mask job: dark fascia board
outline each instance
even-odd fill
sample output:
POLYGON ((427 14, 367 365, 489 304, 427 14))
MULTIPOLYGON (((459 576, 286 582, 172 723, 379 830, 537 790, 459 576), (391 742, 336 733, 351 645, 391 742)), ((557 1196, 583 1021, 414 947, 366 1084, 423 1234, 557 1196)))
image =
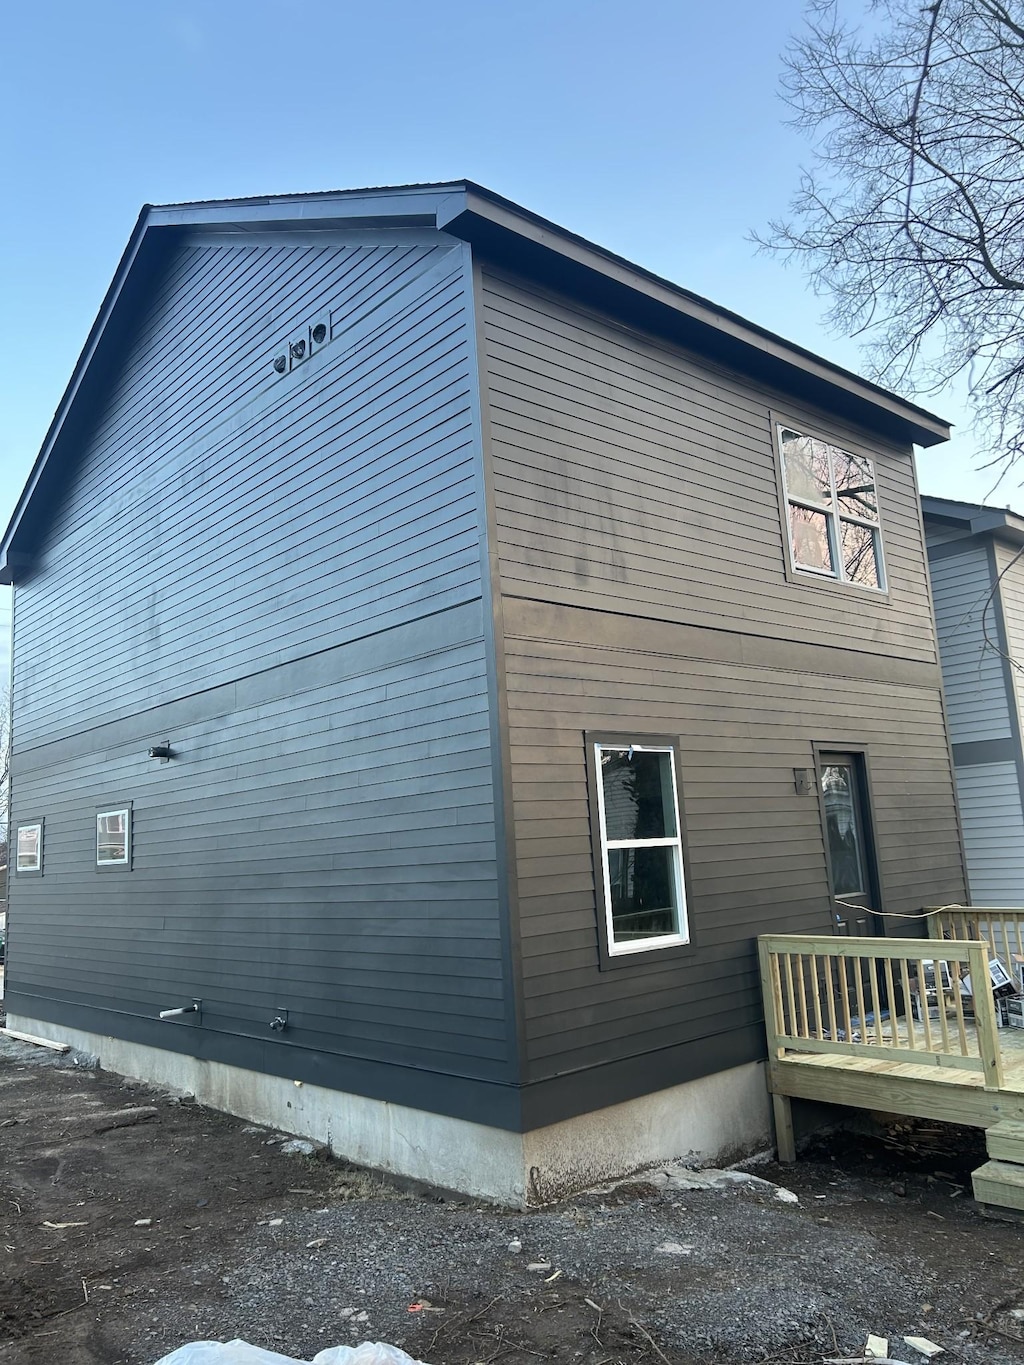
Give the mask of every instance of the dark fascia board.
POLYGON ((114 276, 90 330, 67 387, 47 432, 0 545, 0 584, 9 585, 14 581, 15 570, 27 566, 28 560, 15 552, 12 547, 17 533, 23 522, 31 500, 44 474, 50 453, 56 443, 88 368, 100 345, 107 325, 140 249, 145 234, 151 206, 144 204, 116 270, 114 276))
POLYGON ((674 318, 683 338, 745 371, 764 374, 791 392, 802 394, 896 438, 928 447, 950 439, 950 424, 926 410, 602 248, 470 182, 463 196, 450 195, 447 214, 439 213, 436 227, 493 251, 519 258, 530 271, 545 274, 542 263, 545 257, 558 261, 552 276, 564 287, 574 281, 605 302, 616 303, 647 322, 658 312, 674 318), (594 291, 599 280, 606 287, 594 291))
POLYGON ((933 522, 946 527, 959 528, 973 536, 991 535, 998 539, 1017 545, 1024 545, 1024 518, 1007 508, 1000 508, 945 499, 924 495, 921 499, 923 517, 926 525, 933 522))
POLYGON ((896 439, 928 446, 950 438, 950 427, 939 418, 773 334, 577 236, 474 183, 452 182, 153 206, 143 208, 0 545, 0 584, 10 584, 32 558, 19 552, 19 536, 44 515, 33 502, 48 477, 49 458, 67 430, 91 368, 105 349, 131 283, 144 288, 143 258, 155 269, 168 238, 189 230, 231 232, 371 226, 431 226, 503 256, 544 280, 581 292, 584 298, 643 326, 653 327, 744 371, 757 374, 787 390, 896 439))

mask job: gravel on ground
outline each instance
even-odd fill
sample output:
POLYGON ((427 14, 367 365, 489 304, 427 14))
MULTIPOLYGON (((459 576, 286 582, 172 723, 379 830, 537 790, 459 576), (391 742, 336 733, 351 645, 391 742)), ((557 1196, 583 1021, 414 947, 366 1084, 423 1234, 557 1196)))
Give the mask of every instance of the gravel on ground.
POLYGON ((1024 1227, 983 1218, 970 1197, 969 1170, 985 1159, 977 1135, 904 1121, 883 1130, 883 1140, 842 1133, 822 1142, 793 1167, 758 1164, 750 1170, 769 1184, 690 1180, 680 1168, 650 1171, 608 1189, 528 1213, 409 1191, 301 1145, 286 1151, 287 1137, 95 1069, 94 1060, 0 1040, 0 1365, 149 1365, 187 1340, 236 1338, 306 1360, 328 1345, 367 1339, 389 1341, 431 1365, 616 1365, 819 1365, 828 1357, 861 1354, 869 1332, 890 1338, 890 1353, 917 1365, 925 1359, 901 1339, 916 1334, 940 1344, 950 1361, 995 1365, 1024 1361, 1024 1227))

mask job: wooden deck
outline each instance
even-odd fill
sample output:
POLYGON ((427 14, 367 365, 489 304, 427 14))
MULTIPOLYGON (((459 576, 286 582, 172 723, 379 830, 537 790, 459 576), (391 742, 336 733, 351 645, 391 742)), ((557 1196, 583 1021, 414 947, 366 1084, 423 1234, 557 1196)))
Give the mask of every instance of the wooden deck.
POLYGON ((1019 958, 1024 959, 1024 910, 970 910, 929 915, 930 939, 763 936, 759 946, 769 1052, 768 1078, 774 1104, 780 1160, 795 1160, 789 1100, 799 1098, 989 1128, 1009 1122, 1024 1124, 1024 1028, 998 1027, 998 1008, 988 987, 989 961, 996 958, 1019 984, 1019 958), (987 982, 975 998, 972 983, 987 982))

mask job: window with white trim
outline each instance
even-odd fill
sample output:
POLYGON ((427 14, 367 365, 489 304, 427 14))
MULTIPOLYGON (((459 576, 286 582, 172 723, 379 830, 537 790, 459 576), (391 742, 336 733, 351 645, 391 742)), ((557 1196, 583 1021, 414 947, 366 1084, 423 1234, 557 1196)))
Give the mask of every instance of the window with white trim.
POLYGON ((674 752, 671 746, 598 742, 594 746, 604 890, 604 903, 608 955, 629 954, 688 942, 688 935, 678 797, 674 752))
POLYGON ((40 821, 17 825, 15 848, 15 873, 20 874, 42 873, 42 861, 43 826, 40 821))
POLYGON ((98 867, 130 867, 131 851, 131 806, 98 811, 96 817, 96 863, 98 867))
POLYGON ((780 424, 777 429, 784 484, 791 555, 794 571, 880 591, 886 588, 879 514, 873 465, 869 459, 780 424))

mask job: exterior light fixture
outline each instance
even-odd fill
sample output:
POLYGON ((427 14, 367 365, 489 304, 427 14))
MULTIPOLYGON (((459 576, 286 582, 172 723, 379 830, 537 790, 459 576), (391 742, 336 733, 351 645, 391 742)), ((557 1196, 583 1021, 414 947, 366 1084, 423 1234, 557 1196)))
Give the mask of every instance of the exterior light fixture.
POLYGON ((166 741, 153 746, 148 751, 148 757, 158 759, 164 761, 168 761, 174 756, 169 742, 166 741))

